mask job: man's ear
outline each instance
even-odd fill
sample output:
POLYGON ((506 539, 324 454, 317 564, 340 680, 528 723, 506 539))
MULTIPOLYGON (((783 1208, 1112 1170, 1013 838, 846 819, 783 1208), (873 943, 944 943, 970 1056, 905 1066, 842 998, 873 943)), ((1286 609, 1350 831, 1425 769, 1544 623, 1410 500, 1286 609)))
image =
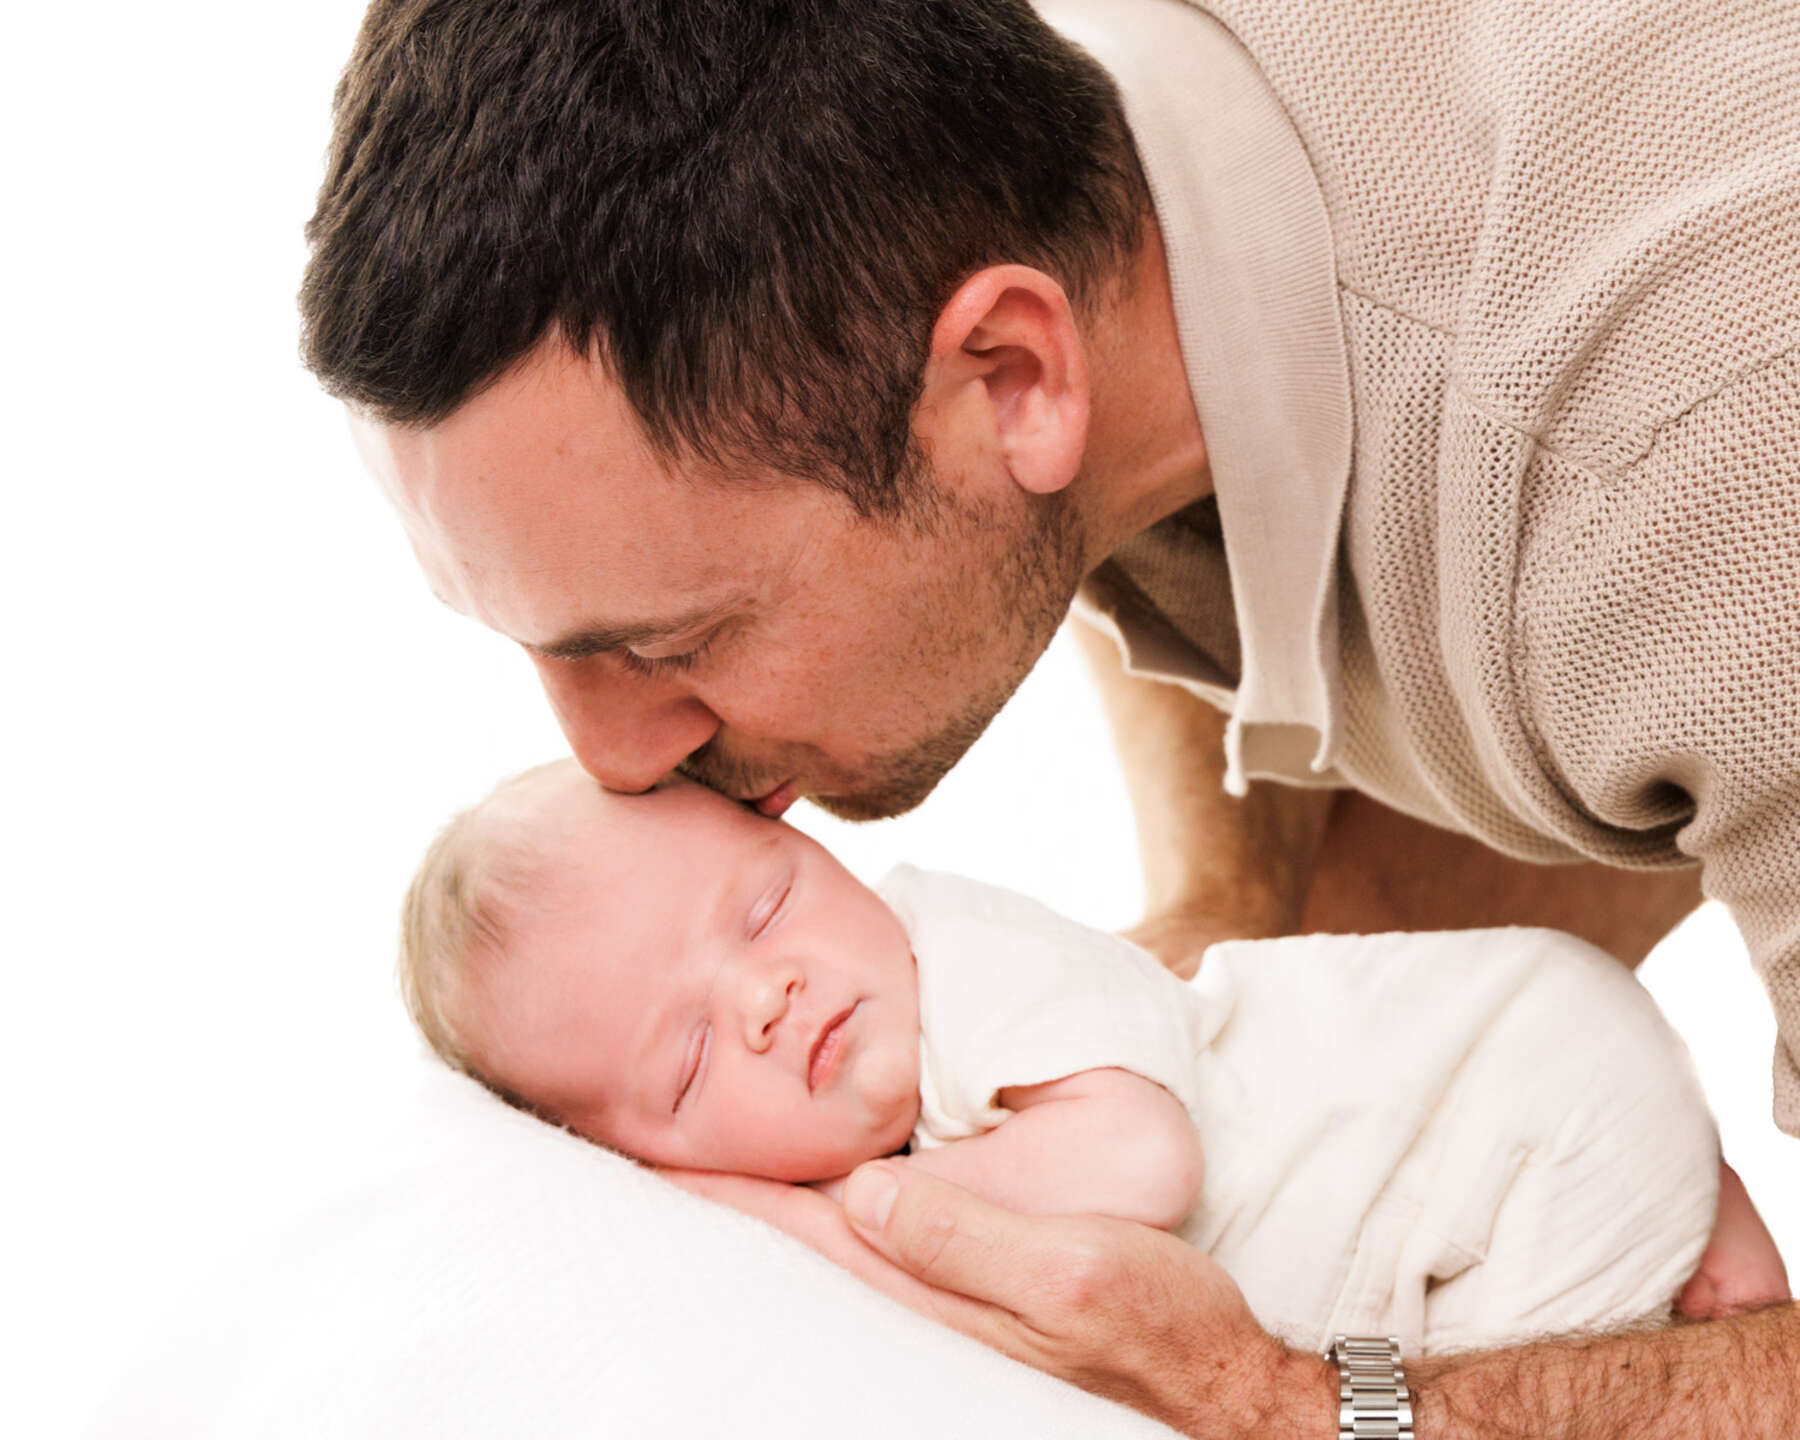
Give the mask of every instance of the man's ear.
POLYGON ((1045 273, 1022 265, 1001 265, 979 271, 960 286, 942 310, 934 328, 919 411, 919 427, 938 453, 975 444, 994 449, 1014 483, 1032 494, 1050 494, 1067 486, 1077 473, 1086 444, 1089 409, 1089 387, 1082 339, 1062 285, 1045 273))

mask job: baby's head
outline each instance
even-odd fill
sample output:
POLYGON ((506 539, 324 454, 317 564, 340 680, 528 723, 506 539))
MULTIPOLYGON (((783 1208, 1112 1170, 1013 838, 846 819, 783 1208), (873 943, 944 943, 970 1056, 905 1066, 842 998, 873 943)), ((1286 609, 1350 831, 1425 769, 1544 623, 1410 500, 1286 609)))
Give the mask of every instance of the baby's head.
POLYGON ((401 972, 408 1008, 438 1053, 509 1100, 583 1134, 655 1163, 806 1181, 834 1176, 904 1145, 917 1116, 919 1075, 917 978, 906 934, 888 907, 809 836, 695 784, 679 781, 639 796, 607 793, 569 761, 519 775, 446 827, 426 856, 406 901, 401 972))

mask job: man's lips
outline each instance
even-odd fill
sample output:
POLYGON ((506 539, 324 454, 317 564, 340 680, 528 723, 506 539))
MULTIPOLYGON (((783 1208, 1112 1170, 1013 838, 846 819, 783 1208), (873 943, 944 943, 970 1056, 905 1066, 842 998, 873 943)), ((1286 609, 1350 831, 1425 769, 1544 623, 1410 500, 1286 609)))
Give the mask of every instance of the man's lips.
POLYGON ((790 779, 762 796, 753 798, 748 802, 762 814, 770 818, 779 818, 799 797, 796 781, 790 779))
POLYGON ((860 1001, 833 1017, 821 1031, 811 1048, 807 1077, 809 1092, 815 1093, 829 1082, 836 1072, 847 1041, 847 1023, 860 1001))

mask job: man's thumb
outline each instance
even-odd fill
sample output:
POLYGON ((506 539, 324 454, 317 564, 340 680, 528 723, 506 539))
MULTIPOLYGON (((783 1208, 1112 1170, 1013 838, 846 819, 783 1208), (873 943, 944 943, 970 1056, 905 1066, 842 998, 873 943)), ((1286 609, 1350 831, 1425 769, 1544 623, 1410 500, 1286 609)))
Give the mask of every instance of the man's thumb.
POLYGON ((863 1165, 851 1174, 845 1184, 842 1203, 847 1216, 861 1231, 878 1231, 884 1229, 898 1193, 900 1180, 893 1167, 878 1162, 863 1165))

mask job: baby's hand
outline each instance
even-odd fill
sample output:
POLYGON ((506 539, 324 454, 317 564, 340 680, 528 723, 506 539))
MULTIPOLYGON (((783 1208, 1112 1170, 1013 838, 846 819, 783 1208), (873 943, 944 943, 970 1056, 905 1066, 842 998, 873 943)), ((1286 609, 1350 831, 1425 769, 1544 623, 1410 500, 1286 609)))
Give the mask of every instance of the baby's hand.
POLYGON ((1719 1203, 1714 1229, 1697 1271, 1684 1288, 1676 1304, 1677 1313, 1691 1319, 1714 1319, 1790 1299, 1787 1274, 1779 1252, 1736 1173, 1721 1161, 1719 1203))

